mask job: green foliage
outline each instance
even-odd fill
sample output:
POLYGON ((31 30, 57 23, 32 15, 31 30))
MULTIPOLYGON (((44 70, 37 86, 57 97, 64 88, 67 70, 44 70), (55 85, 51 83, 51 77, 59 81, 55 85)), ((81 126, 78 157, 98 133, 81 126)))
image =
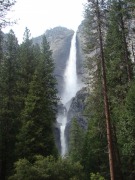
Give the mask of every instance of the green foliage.
POLYGON ((108 178, 109 169, 108 166, 107 148, 106 133, 105 121, 103 103, 102 88, 101 84, 101 80, 98 76, 98 80, 96 77, 96 80, 94 84, 94 90, 90 92, 90 94, 87 100, 87 105, 85 111, 86 116, 87 114, 87 118, 89 123, 87 131, 84 139, 83 146, 82 156, 82 160, 81 162, 84 167, 84 169, 87 179, 89 178, 89 173, 91 172, 95 173, 98 172, 102 174, 103 176, 108 178))
POLYGON ((69 155, 72 161, 74 162, 81 161, 81 157, 83 145, 84 138, 84 134, 83 130, 78 123, 76 119, 73 119, 72 122, 70 130, 70 134, 69 149, 69 155))
POLYGON ((104 177, 102 177, 99 173, 93 174, 95 173, 90 173, 90 180, 105 180, 104 177))
MULTIPOLYGON (((19 54, 19 60, 20 66, 19 66, 20 82, 19 80, 18 84, 20 91, 20 98, 22 98, 22 102, 23 101, 27 94, 29 90, 29 84, 31 81, 34 73, 37 66, 37 56, 35 59, 34 55, 35 55, 34 51, 34 47, 30 38, 30 31, 27 27, 25 30, 23 39, 24 39, 23 43, 20 45, 19 54)), ((39 55, 39 59, 40 61, 40 57, 39 55)))
POLYGON ((56 155, 56 148, 54 143, 53 130, 53 124, 56 120, 57 96, 56 92, 57 93, 55 85, 56 85, 56 81, 54 77, 53 76, 53 63, 51 57, 51 55, 47 41, 43 44, 44 51, 41 54, 41 58, 32 80, 29 87, 29 91, 26 99, 25 100, 25 106, 21 116, 22 120, 22 126, 20 132, 18 136, 17 151, 20 158, 24 158, 24 157, 30 160, 32 160, 34 155, 36 154, 40 154, 46 156, 52 154, 52 155, 56 155))
MULTIPOLYGON (((127 65, 125 51, 125 45, 123 42, 123 31, 125 31, 126 30, 122 30, 120 25, 121 23, 121 17, 119 16, 122 16, 121 11, 120 4, 117 2, 113 1, 111 11, 110 9, 109 15, 109 19, 107 35, 106 39, 105 54, 106 59, 107 79, 108 86, 109 98, 111 103, 110 105, 114 106, 118 104, 116 103, 121 103, 124 99, 126 95, 128 84, 128 80, 127 65), (116 12, 119 12, 117 15, 116 12)), ((131 64, 131 61, 128 55, 128 63, 131 64)))
POLYGON ((46 101, 49 101, 46 93, 46 89, 44 89, 44 79, 39 79, 41 78, 37 75, 39 74, 35 74, 32 81, 30 86, 30 90, 25 102, 25 106, 24 110, 22 114, 22 122, 23 122, 21 130, 18 136, 18 142, 17 146, 18 148, 18 152, 20 155, 20 157, 25 157, 29 159, 31 159, 35 154, 39 154, 46 155, 53 154, 55 145, 54 146, 53 132, 52 125, 55 120, 53 109, 49 109, 51 108, 49 102, 46 101), (47 104, 48 105, 50 106, 48 108, 47 104))
POLYGON ((129 89, 124 103, 121 107, 121 108, 115 110, 115 115, 119 120, 117 123, 117 127, 119 131, 117 133, 118 139, 118 143, 120 148, 121 156, 123 167, 123 172, 124 176, 128 179, 132 179, 133 176, 134 178, 134 172, 135 154, 134 150, 135 146, 135 140, 134 142, 135 136, 135 128, 134 130, 135 122, 135 108, 134 110, 135 104, 135 83, 133 82, 132 82, 129 89))
POLYGON ((3 55, 1 63, 0 72, 0 90, 1 88, 0 97, 0 165, 1 169, 0 178, 5 178, 5 174, 7 176, 13 167, 13 163, 15 159, 15 147, 16 135, 18 131, 18 122, 17 118, 18 114, 18 102, 16 101, 16 97, 17 93, 16 92, 17 86, 17 82, 18 76, 17 78, 18 73, 17 66, 17 58, 18 44, 17 40, 13 31, 11 30, 8 35, 7 38, 5 53, 3 55))
MULTIPOLYGON (((91 98, 88 102, 87 110, 88 108, 88 117, 90 120, 88 130, 85 139, 85 143, 83 153, 83 159, 82 163, 86 173, 88 177, 88 172, 97 172, 101 173, 104 177, 108 178, 108 162, 103 160, 108 158, 106 153, 107 149, 107 145, 105 136, 104 132, 106 132, 105 121, 103 105, 102 92, 102 84, 101 80, 102 78, 101 69, 101 65, 99 60, 98 53, 93 57, 94 50, 99 47, 99 38, 97 28, 99 22, 101 26, 101 33, 103 41, 103 50, 105 53, 105 67, 107 71, 107 86, 109 98, 110 112, 112 128, 113 135, 113 139, 115 166, 115 172, 116 178, 121 179, 120 174, 121 170, 117 171, 117 169, 121 169, 121 148, 120 144, 118 144, 120 136, 118 136, 120 117, 123 117, 122 114, 118 116, 115 114, 118 110, 120 113, 120 108, 123 104, 128 91, 129 82, 132 78, 133 73, 131 60, 128 51, 127 46, 127 34, 128 36, 127 27, 125 21, 129 18, 127 10, 127 5, 125 1, 100 1, 90 1, 86 9, 86 18, 85 20, 87 44, 86 51, 88 53, 87 74, 89 75, 88 80, 88 84, 90 81, 90 94, 91 98), (98 9, 99 11, 100 21, 97 16, 96 17, 98 9), (96 2, 99 4, 97 6, 96 2), (91 112, 89 116, 89 111, 91 112), (105 31, 107 34, 105 35, 105 31)), ((131 139, 129 143, 133 142, 131 139)), ((130 146, 127 147, 131 150, 130 146)))
POLYGON ((13 176, 8 179, 13 180, 24 180, 22 179, 29 180, 57 180, 81 180, 83 179, 83 175, 82 166, 78 163, 74 163, 72 162, 68 159, 64 159, 60 158, 57 160, 52 156, 44 157, 40 155, 35 157, 35 161, 32 165, 28 160, 24 159, 22 159, 15 163, 15 172, 13 176))
MULTIPOLYGON (((128 127, 130 117, 129 113, 127 113, 125 100, 128 93, 129 82, 132 78, 133 73, 132 69, 132 65, 129 52, 127 47, 128 45, 127 41, 128 33, 128 28, 125 23, 130 17, 126 7, 128 6, 126 1, 115 1, 115 0, 111 2, 111 8, 108 14, 108 27, 106 39, 105 52, 106 63, 107 75, 107 81, 109 98, 111 118, 112 123, 113 141, 114 150, 115 166, 115 176, 119 179, 122 173, 128 178, 129 177, 125 172, 125 163, 127 167, 131 166, 123 161, 123 156, 127 162, 127 155, 126 151, 132 151, 133 140, 130 136, 130 132, 134 130, 129 128, 128 127)), ((132 157, 131 153, 128 157, 132 157)))
POLYGON ((52 58, 52 54, 49 48, 49 45, 44 36, 44 42, 42 47, 44 51, 37 45, 34 46, 30 38, 30 31, 26 28, 24 35, 24 42, 19 46, 16 38, 13 31, 11 30, 5 42, 3 44, 2 37, 1 36, 0 48, 3 49, 3 45, 5 43, 6 45, 3 54, 1 50, 0 59, 0 91, 1 89, 0 98, 0 165, 0 179, 5 179, 10 175, 13 168, 13 163, 19 158, 27 158, 33 161, 34 154, 40 154, 46 156, 51 154, 57 157, 57 152, 54 141, 53 126, 56 119, 56 115, 57 103, 58 100, 57 95, 56 84, 56 80, 53 74, 54 66, 52 58))

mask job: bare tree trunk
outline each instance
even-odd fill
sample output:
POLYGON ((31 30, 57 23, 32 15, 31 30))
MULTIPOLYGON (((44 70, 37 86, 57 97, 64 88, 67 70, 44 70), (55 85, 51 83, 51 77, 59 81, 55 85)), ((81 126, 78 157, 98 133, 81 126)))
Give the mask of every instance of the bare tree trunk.
POLYGON ((97 12, 96 12, 98 24, 99 37, 101 58, 102 75, 103 94, 104 98, 104 105, 106 121, 107 140, 108 144, 109 161, 110 171, 110 176, 111 180, 114 180, 115 179, 114 166, 113 149, 112 135, 111 126, 110 116, 109 107, 107 91, 106 76, 105 61, 104 56, 103 45, 103 41, 101 27, 101 17, 99 7, 99 2, 100 1, 96 0, 96 8, 97 12))

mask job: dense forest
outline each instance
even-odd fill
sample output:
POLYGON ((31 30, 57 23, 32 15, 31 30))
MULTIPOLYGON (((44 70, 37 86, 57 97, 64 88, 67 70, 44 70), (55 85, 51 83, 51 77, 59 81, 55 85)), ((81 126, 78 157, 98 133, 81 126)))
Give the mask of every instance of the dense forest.
MULTIPOLYGON (((135 78, 135 69, 134 65, 135 61, 135 4, 134 0, 113 0, 109 1, 97 0, 89 0, 85 7, 83 26, 83 31, 85 39, 85 46, 84 51, 86 62, 85 61, 86 79, 86 87, 88 92, 87 103, 84 113, 88 122, 88 126, 87 130, 83 130, 77 122, 76 118, 73 118, 70 133, 69 152, 64 158, 60 156, 56 147, 54 137, 54 125, 56 121, 59 98, 56 87, 57 83, 54 74, 54 64, 50 47, 44 34, 41 46, 33 43, 30 34, 30 30, 26 28, 24 34, 23 41, 20 45, 12 29, 5 37, 4 32, 0 31, 0 180, 8 180, 68 180, 134 180, 135 178, 135 78), (96 52, 92 57, 91 52, 96 52)), ((5 20, 5 15, 15 3, 14 1, 8 1, 4 0, 0 2, 0 27, 6 26, 11 23, 5 20)))

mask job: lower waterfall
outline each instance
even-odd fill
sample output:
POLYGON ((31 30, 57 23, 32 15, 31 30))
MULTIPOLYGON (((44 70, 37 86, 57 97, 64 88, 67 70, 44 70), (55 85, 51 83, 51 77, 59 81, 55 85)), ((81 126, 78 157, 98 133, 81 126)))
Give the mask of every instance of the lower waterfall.
POLYGON ((69 59, 68 59, 64 75, 64 88, 63 93, 61 97, 61 99, 65 109, 63 115, 59 115, 57 119, 57 121, 60 125, 60 132, 61 150, 61 155, 64 156, 67 152, 67 148, 65 134, 65 129, 67 122, 67 113, 69 108, 68 105, 72 98, 75 97, 76 93, 78 90, 77 76, 76 67, 76 34, 75 32, 72 38, 70 50, 69 59))

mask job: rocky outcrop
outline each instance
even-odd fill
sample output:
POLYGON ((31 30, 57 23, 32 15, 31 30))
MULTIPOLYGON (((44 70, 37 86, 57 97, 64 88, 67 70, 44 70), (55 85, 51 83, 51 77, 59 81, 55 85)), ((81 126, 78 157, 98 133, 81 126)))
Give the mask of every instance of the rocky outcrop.
POLYGON ((85 130, 86 130, 88 125, 87 120, 84 114, 84 112, 86 104, 87 97, 88 95, 87 90, 85 87, 83 88, 79 91, 78 91, 76 95, 72 100, 72 102, 69 109, 67 117, 68 120, 67 125, 65 130, 65 134, 67 142, 68 145, 69 139, 70 129, 72 120, 74 119, 72 118, 76 118, 77 121, 80 126, 85 130))
POLYGON ((54 125, 53 131, 54 133, 55 143, 58 150, 59 154, 61 154, 61 148, 60 135, 60 124, 56 122, 54 125))
POLYGON ((79 27, 78 27, 76 40, 77 54, 77 71, 78 75, 85 73, 84 72, 83 66, 84 68, 83 64, 85 59, 84 50, 84 34, 83 30, 84 26, 83 28, 83 23, 81 23, 79 27))

